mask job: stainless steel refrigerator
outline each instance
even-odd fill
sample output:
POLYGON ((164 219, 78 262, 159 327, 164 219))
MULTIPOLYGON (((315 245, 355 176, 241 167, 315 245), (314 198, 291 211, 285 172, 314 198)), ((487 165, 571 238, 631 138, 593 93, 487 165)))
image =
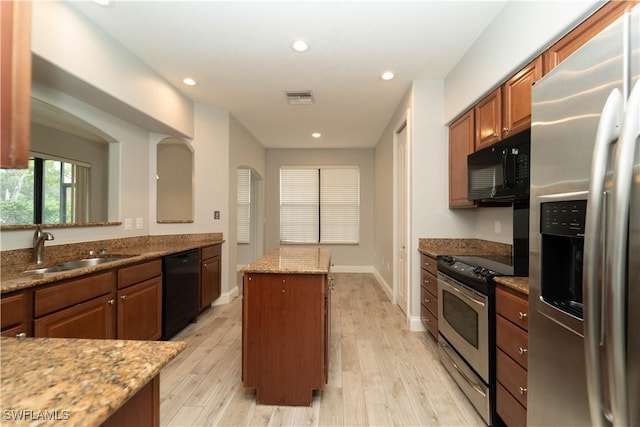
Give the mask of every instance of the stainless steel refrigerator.
POLYGON ((527 421, 530 426, 640 425, 640 83, 640 7, 636 7, 568 58, 533 86, 532 97, 530 246, 529 347, 527 421))

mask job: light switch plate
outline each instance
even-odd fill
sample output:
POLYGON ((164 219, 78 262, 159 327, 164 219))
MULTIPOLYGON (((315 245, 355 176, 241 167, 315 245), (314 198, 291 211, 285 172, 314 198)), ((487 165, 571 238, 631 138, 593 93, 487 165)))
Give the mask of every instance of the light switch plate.
POLYGON ((139 217, 137 218, 136 219, 136 229, 142 229, 143 227, 143 218, 139 217))
POLYGON ((124 227, 125 225, 125 230, 132 230, 132 218, 125 218, 124 227))

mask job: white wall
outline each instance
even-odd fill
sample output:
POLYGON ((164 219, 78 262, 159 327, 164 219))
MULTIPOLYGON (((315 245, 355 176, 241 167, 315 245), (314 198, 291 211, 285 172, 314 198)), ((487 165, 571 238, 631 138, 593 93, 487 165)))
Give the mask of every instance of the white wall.
POLYGON ((578 0, 576 1, 517 1, 507 2, 496 17, 447 76, 445 82, 444 119, 446 123, 450 122, 479 99, 529 62, 569 30, 600 6, 603 2, 599 0, 578 0))
POLYGON ((374 149, 267 149, 266 190, 266 252, 279 247, 279 168, 284 165, 293 166, 310 166, 356 165, 360 167, 360 243, 356 245, 322 245, 332 252, 332 263, 336 266, 346 267, 350 266, 369 267, 373 258, 374 242, 374 149))
POLYGON ((119 117, 135 117, 140 119, 142 123, 137 124, 148 129, 147 125, 154 126, 159 130, 165 130, 178 136, 192 136, 194 131, 193 116, 193 102, 165 80, 161 76, 108 35, 93 25, 68 2, 50 1, 38 1, 32 3, 32 49, 33 53, 58 67, 78 80, 66 91, 85 101, 90 101, 85 96, 90 96, 92 105, 99 105, 106 111, 119 117))
MULTIPOLYGON (((229 266, 230 272, 235 272, 238 264, 249 262, 264 253, 264 234, 265 200, 266 154, 266 149, 261 144, 241 123, 231 116, 230 121, 230 136, 229 140, 230 152, 230 162, 228 183, 229 191, 229 232, 225 235, 229 246, 229 266), (257 213, 258 225, 255 235, 251 235, 251 245, 237 245, 237 177, 236 172, 239 167, 251 169, 253 175, 261 178, 256 183, 258 187, 253 189, 257 194, 256 206, 253 212, 257 213)), ((230 280, 234 281, 237 276, 230 273, 230 280)))

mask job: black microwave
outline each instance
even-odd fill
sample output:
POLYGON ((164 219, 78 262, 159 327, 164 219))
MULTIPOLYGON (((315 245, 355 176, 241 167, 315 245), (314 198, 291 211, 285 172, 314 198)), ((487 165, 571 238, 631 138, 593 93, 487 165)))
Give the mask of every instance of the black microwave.
POLYGON ((526 130, 504 140, 471 154, 467 158, 468 174, 467 199, 475 201, 507 201, 525 199, 529 198, 529 188, 530 130, 526 130))

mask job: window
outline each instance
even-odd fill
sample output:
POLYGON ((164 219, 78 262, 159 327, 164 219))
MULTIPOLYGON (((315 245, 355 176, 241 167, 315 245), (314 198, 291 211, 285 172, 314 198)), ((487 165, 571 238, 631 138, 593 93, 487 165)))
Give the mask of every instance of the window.
POLYGON ((30 157, 28 169, 6 169, 0 170, 0 223, 4 225, 41 223, 48 224, 82 223, 88 221, 89 208, 88 204, 89 178, 90 165, 59 159, 39 154, 30 157))
POLYGON ((354 244, 359 242, 359 167, 324 167, 320 168, 282 167, 280 171, 280 239, 282 243, 335 244, 354 244))
POLYGON ((238 169, 237 172, 237 243, 250 243, 250 222, 251 200, 251 171, 248 169, 238 169))

